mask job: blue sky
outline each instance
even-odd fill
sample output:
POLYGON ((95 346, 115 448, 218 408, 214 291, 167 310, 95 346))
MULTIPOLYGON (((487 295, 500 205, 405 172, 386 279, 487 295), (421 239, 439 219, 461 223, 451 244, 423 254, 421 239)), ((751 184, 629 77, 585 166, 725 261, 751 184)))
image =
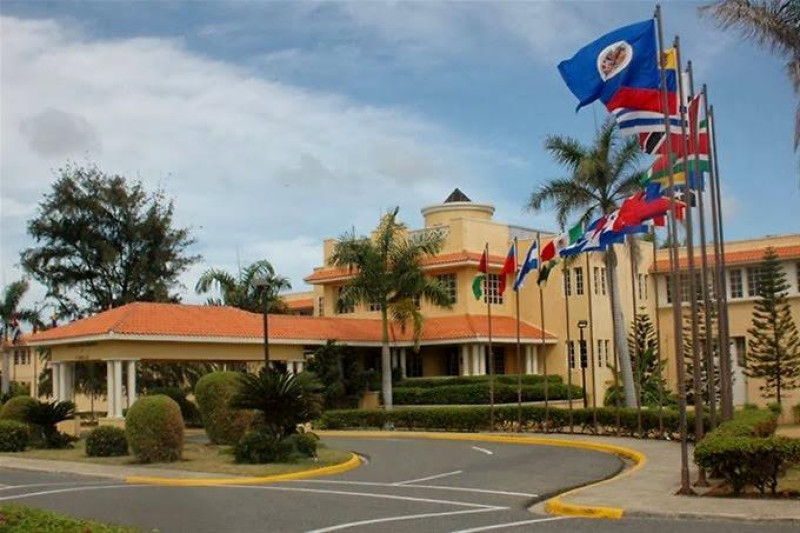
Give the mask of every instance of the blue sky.
MULTIPOLYGON (((600 105, 574 113, 575 101, 559 77, 555 65, 591 40, 618 26, 650 17, 654 6, 648 2, 304 2, 2 2, 2 127, 0 177, 3 282, 19 278, 18 253, 28 244, 24 225, 53 178, 52 170, 70 159, 95 161, 105 170, 138 177, 150 187, 162 186, 176 198, 178 221, 192 227, 205 261, 188 272, 182 282, 190 289, 199 272, 210 266, 234 270, 237 264, 267 257, 302 290, 302 277, 321 261, 321 241, 352 227, 365 232, 375 225, 381 210, 399 203, 402 217, 413 227, 421 224, 420 207, 440 201, 457 185, 474 200, 495 203, 499 220, 554 229, 550 213, 531 214, 524 210, 525 199, 538 184, 562 173, 541 148, 547 133, 567 134, 588 141, 606 114, 600 105)), ((681 34, 684 57, 693 59, 698 83, 707 82, 716 109, 728 238, 736 239, 800 231, 798 160, 791 147, 795 100, 781 60, 698 17, 695 2, 663 2, 666 35, 681 34)), ((200 301, 188 288, 187 301, 200 301)))

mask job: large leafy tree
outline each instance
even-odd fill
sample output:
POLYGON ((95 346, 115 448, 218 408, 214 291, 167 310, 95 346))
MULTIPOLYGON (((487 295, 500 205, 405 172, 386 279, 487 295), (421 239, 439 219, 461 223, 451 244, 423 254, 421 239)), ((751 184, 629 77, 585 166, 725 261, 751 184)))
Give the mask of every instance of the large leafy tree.
POLYGON ((13 330, 18 322, 24 322, 35 328, 42 326, 40 317, 40 313, 37 309, 21 307, 21 302, 29 287, 29 281, 22 279, 10 283, 3 288, 2 299, 0 302, 0 327, 2 327, 2 340, 8 341, 13 333, 13 330))
POLYGON ((787 391, 800 387, 800 339, 787 297, 790 287, 773 248, 767 248, 761 265, 758 288, 758 299, 753 310, 752 327, 747 331, 750 335, 746 374, 750 377, 765 379, 761 387, 762 395, 766 398, 774 397, 777 403, 781 404, 783 394, 787 391))
MULTIPOLYGON (((547 181, 531 194, 528 206, 532 211, 538 211, 548 206, 554 207, 559 225, 566 225, 569 218, 576 215, 585 222, 612 212, 620 206, 622 200, 638 189, 642 173, 639 164, 641 151, 635 138, 623 140, 618 135, 615 121, 609 120, 599 130, 592 144, 586 146, 574 138, 552 135, 545 140, 545 148, 555 161, 566 168, 569 175, 547 181)), ((612 246, 605 254, 605 261, 610 287, 610 298, 615 344, 619 352, 620 368, 625 394, 626 406, 636 407, 636 394, 630 356, 627 348, 626 329, 620 303, 619 280, 617 272, 617 256, 612 246)))
POLYGON ((453 305, 448 292, 436 279, 426 276, 420 264, 424 258, 434 256, 442 249, 444 238, 440 233, 433 231, 420 232, 409 235, 405 226, 397 220, 399 207, 384 216, 371 238, 357 236, 352 232, 344 235, 335 246, 329 262, 333 265, 349 269, 354 274, 341 288, 339 306, 351 306, 357 302, 379 305, 382 322, 381 375, 383 399, 386 410, 392 410, 392 398, 391 363, 389 345, 389 317, 403 328, 410 321, 413 325, 414 339, 418 342, 423 323, 423 316, 418 307, 418 302, 423 298, 434 305, 448 307, 453 305))
MULTIPOLYGON (((795 92, 800 96, 800 0, 766 0, 762 1, 740 0, 721 0, 701 8, 701 13, 713 16, 723 28, 736 28, 747 38, 754 40, 758 45, 767 47, 774 53, 786 59, 786 70, 795 92)), ((800 98, 795 115, 795 150, 800 146, 800 98)))
POLYGON ((209 297, 207 301, 211 305, 226 305, 253 312, 262 312, 266 303, 269 313, 284 313, 288 310, 286 305, 278 293, 284 290, 291 289, 291 284, 287 278, 276 273, 271 263, 266 260, 259 260, 241 270, 237 277, 221 269, 209 269, 202 274, 196 285, 195 290, 198 294, 208 293, 214 289, 220 294, 219 298, 209 297), (267 283, 261 286, 255 286, 253 282, 257 279, 267 283))
POLYGON ((22 265, 29 274, 46 287, 48 296, 58 304, 60 316, 73 316, 100 311, 137 301, 178 301, 178 295, 171 291, 179 285, 178 276, 200 257, 187 255, 187 250, 194 242, 188 229, 174 226, 174 203, 167 199, 162 191, 148 192, 139 181, 130 181, 123 176, 106 174, 95 166, 78 166, 70 164, 59 170, 51 190, 39 205, 38 214, 28 224, 28 231, 36 244, 22 252, 22 265))
POLYGON ((352 348, 345 345, 336 344, 335 341, 330 340, 324 345, 317 349, 307 365, 307 370, 321 381, 325 407, 333 409, 344 408, 357 408, 360 400, 368 389, 374 371, 365 369, 359 353, 352 348))

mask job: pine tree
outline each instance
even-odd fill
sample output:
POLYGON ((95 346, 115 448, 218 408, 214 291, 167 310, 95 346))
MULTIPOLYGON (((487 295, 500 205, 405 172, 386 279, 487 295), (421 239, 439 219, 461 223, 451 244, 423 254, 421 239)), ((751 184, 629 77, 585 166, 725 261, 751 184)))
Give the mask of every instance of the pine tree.
MULTIPOLYGON (((701 387, 704 404, 708 404, 708 388, 709 372, 706 355, 706 308, 703 299, 698 297, 697 307, 698 335, 698 341, 701 353, 701 387)), ((684 348, 683 353, 686 371, 686 386, 687 402, 691 404, 694 400, 694 369, 693 348, 691 330, 691 313, 686 312, 683 316, 683 332, 684 348)), ((717 338, 713 336, 717 328, 717 315, 715 305, 708 310, 711 329, 712 341, 712 361, 718 361, 719 351, 719 343, 717 338)), ((711 370, 713 377, 713 388, 716 400, 720 398, 721 390, 720 373, 716 365, 711 370)), ((709 288, 710 301, 714 301, 713 291, 709 288)))
POLYGON ((766 250, 760 268, 758 290, 758 296, 753 313, 752 326, 748 331, 750 336, 746 375, 755 378, 764 378, 764 383, 760 388, 763 398, 774 398, 779 405, 785 391, 800 387, 800 339, 796 325, 793 320, 787 297, 789 285, 779 263, 775 250, 771 247, 766 250))

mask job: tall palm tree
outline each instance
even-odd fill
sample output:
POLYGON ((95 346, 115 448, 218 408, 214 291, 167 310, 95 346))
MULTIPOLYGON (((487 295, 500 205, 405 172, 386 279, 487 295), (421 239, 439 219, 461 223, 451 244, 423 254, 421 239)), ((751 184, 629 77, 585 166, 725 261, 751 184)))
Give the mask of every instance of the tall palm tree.
MULTIPOLYGON (((758 45, 765 46, 775 53, 788 59, 786 66, 787 73, 796 93, 800 96, 800 0, 766 0, 762 1, 740 0, 721 0, 700 8, 701 14, 711 14, 723 28, 736 28, 747 38, 754 40, 758 45)), ((795 116, 795 150, 800 146, 800 100, 799 98, 795 116)))
POLYGON ((15 326, 16 321, 25 322, 35 328, 42 327, 39 310, 34 309, 20 308, 20 304, 22 299, 29 288, 29 282, 24 279, 12 282, 3 289, 2 301, 0 301, 0 327, 2 327, 2 341, 8 341, 10 335, 15 326))
POLYGON ((352 232, 344 235, 336 245, 330 259, 332 265, 349 269, 355 274, 341 288, 339 306, 349 306, 358 302, 379 305, 382 322, 382 390, 385 409, 392 410, 392 390, 388 324, 389 316, 402 327, 412 321, 415 345, 417 349, 423 323, 423 317, 417 305, 421 297, 437 306, 448 307, 452 305, 449 294, 438 281, 425 275, 421 266, 422 259, 436 255, 444 245, 444 237, 437 232, 427 231, 408 235, 405 225, 397 221, 398 207, 385 215, 371 238, 357 237, 352 232))
POLYGON ((197 294, 208 293, 215 287, 221 294, 221 298, 209 297, 207 301, 208 305, 226 305, 257 313, 262 312, 266 303, 269 312, 276 313, 287 313, 287 306, 279 294, 282 290, 291 289, 291 285, 287 277, 276 274, 272 264, 266 260, 261 260, 253 263, 240 271, 238 277, 219 269, 209 269, 202 274, 196 285, 195 290, 197 294), (255 279, 267 280, 266 286, 255 287, 253 283, 255 279))
MULTIPOLYGON (((638 189, 642 173, 639 167, 640 150, 636 139, 621 140, 617 132, 615 121, 609 120, 599 130, 592 145, 587 147, 575 139, 562 136, 550 136, 546 139, 545 148, 557 162, 564 166, 570 174, 566 177, 551 179, 532 193, 528 205, 529 210, 538 211, 547 206, 554 206, 559 224, 564 225, 570 217, 577 214, 584 223, 618 209, 622 200, 638 189)), ((610 300, 615 343, 619 354, 621 373, 625 390, 626 406, 636 407, 636 395, 630 357, 627 347, 626 330, 621 308, 616 253, 610 246, 604 257, 610 286, 610 300)))

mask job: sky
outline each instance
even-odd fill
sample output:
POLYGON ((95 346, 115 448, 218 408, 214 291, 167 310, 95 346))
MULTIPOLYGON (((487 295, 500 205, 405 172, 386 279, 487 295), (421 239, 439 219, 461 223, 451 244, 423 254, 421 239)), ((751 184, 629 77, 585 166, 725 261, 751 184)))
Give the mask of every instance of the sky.
MULTIPOLYGON (((238 267, 266 257, 299 290, 308 289, 302 279, 322 263, 322 240, 352 229, 365 234, 377 224, 381 212, 398 205, 402 219, 412 227, 422 226, 420 208, 440 202, 457 186, 473 200, 496 205, 495 220, 534 227, 557 229, 551 212, 527 212, 525 199, 546 180, 566 175, 542 148, 547 134, 569 135, 587 143, 607 114, 598 103, 575 113, 576 101, 558 75, 556 65, 592 40, 617 27, 651 17, 654 3, 634 1, 439 2, 95 1, 2 1, 0 10, 0 275, 3 285, 22 276, 18 254, 32 243, 25 228, 54 179, 55 171, 69 161, 97 164, 104 171, 141 180, 150 189, 162 188, 175 200, 177 224, 190 227, 197 241, 190 251, 204 257, 181 278, 185 302, 203 302, 192 290, 201 272, 212 267, 236 272, 238 267)), ((798 161, 792 146, 795 99, 781 60, 697 14, 699 3, 667 1, 662 2, 666 37, 680 34, 683 57, 693 61, 696 83, 707 83, 716 114, 727 239, 742 239, 800 231, 798 161)), ((26 302, 40 302, 45 291, 34 285, 26 302)))

